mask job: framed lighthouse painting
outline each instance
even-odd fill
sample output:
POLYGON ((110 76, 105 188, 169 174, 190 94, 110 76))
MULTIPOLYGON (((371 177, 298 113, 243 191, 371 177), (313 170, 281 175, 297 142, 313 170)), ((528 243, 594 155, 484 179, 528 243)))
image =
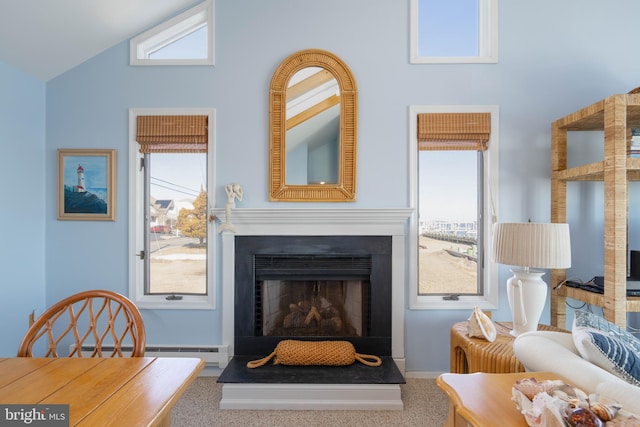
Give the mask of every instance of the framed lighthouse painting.
POLYGON ((57 220, 98 220, 115 221, 115 149, 58 149, 58 211, 57 220))

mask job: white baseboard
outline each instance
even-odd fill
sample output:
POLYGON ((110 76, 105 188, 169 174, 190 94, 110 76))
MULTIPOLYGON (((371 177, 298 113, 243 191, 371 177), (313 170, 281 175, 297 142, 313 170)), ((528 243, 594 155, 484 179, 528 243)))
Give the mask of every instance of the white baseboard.
POLYGON ((440 372, 420 371, 406 371, 403 373, 405 378, 410 378, 431 379, 435 379, 443 373, 446 373, 444 372, 440 372))

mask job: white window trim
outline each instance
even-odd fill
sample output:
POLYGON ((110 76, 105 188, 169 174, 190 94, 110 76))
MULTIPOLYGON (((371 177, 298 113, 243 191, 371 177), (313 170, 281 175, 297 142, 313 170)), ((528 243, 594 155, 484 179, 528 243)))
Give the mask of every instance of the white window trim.
POLYGON ((479 55, 466 57, 427 57, 418 55, 418 0, 410 0, 410 63, 415 64, 444 64, 467 63, 498 63, 498 0, 479 0, 479 55))
MULTIPOLYGON (((214 269, 216 232, 214 222, 208 222, 207 239, 207 295, 183 295, 183 299, 167 301, 165 295, 144 295, 144 263, 140 260, 139 253, 144 247, 144 177, 139 168, 140 160, 144 155, 139 152, 139 145, 136 139, 136 117, 140 115, 208 115, 207 194, 209 203, 215 200, 215 109, 191 108, 134 108, 129 110, 129 286, 129 296, 139 308, 146 309, 216 309, 215 290, 215 280, 217 273, 214 269)), ((211 213, 213 207, 210 203, 209 209, 211 213)))
POLYGON ((130 40, 130 66, 158 66, 197 65, 214 65, 214 47, 215 43, 214 18, 214 5, 213 0, 207 0, 202 3, 161 24, 154 27, 135 37, 130 40), (150 59, 149 54, 171 43, 205 24, 207 25, 208 37, 207 58, 197 59, 150 59))
POLYGON ((409 220, 408 253, 409 261, 410 309, 472 309, 476 306, 482 309, 497 309, 499 299, 498 268, 496 263, 491 260, 493 225, 496 221, 496 214, 498 206, 498 194, 499 146, 498 138, 499 120, 499 109, 497 105, 452 105, 448 106, 409 106, 409 197, 412 213, 409 220), (417 115, 423 113, 437 113, 445 113, 489 112, 491 116, 491 132, 487 151, 484 157, 484 182, 485 182, 483 223, 484 229, 484 294, 469 296, 461 295, 458 300, 443 300, 442 295, 418 295, 418 155, 417 132, 417 115))

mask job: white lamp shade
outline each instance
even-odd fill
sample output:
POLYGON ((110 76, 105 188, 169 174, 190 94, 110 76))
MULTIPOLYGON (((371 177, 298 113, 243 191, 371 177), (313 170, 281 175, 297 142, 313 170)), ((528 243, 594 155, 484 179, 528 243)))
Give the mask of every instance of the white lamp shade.
POLYGON ((571 267, 571 251, 569 226, 565 223, 498 223, 494 225, 493 248, 493 261, 502 264, 534 268, 564 269, 571 267))

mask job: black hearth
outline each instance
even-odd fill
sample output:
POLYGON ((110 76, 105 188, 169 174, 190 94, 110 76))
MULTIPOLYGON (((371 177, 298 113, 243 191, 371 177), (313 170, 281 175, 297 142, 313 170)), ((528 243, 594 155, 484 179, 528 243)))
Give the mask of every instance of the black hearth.
POLYGON ((238 356, 262 356, 270 354, 281 339, 330 340, 336 339, 351 341, 359 353, 391 356, 391 236, 235 236, 235 280, 234 353, 238 356))

